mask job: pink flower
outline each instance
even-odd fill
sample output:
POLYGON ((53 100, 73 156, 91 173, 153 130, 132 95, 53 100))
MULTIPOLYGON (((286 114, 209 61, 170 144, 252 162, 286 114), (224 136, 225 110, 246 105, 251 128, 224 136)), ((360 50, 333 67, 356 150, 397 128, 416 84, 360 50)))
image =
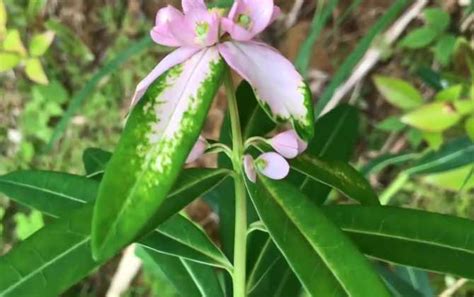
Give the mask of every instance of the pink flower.
POLYGON ((143 81, 139 82, 132 101, 132 106, 142 97, 149 86, 162 74, 175 65, 183 63, 200 52, 210 48, 215 48, 228 65, 252 85, 260 104, 275 121, 291 121, 299 136, 306 141, 312 137, 314 117, 313 113, 310 92, 301 76, 290 62, 275 49, 263 43, 256 40, 258 34, 265 30, 276 18, 280 14, 280 9, 274 5, 274 0, 236 0, 227 17, 222 17, 216 10, 208 10, 203 0, 182 0, 183 12, 169 6, 162 9, 157 13, 155 26, 151 31, 151 37, 158 44, 178 48, 162 60, 143 81))
POLYGON ((268 152, 261 155, 254 161, 250 155, 244 155, 244 170, 249 180, 255 183, 257 176, 257 171, 267 177, 276 180, 280 180, 285 178, 289 173, 290 167, 287 161, 280 155, 276 153, 272 152, 268 152))
POLYGON ((281 155, 288 159, 292 159, 296 157, 302 153, 307 149, 307 143, 300 138, 294 130, 289 130, 278 134, 269 140, 270 145, 281 155))
POLYGON ((186 164, 192 163, 194 162, 202 156, 203 156, 206 151, 208 147, 208 143, 204 137, 200 136, 199 136, 198 140, 192 149, 186 160, 186 164))

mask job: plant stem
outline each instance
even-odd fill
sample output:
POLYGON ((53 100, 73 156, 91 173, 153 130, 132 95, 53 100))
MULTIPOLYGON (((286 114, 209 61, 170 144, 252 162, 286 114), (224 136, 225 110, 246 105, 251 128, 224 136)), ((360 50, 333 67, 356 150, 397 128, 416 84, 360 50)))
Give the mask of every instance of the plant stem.
POLYGON ((236 174, 234 179, 235 185, 235 224, 234 247, 234 263, 233 286, 233 297, 245 297, 246 293, 246 248, 247 218, 246 191, 244 183, 243 168, 242 159, 243 161, 244 145, 241 130, 238 108, 235 95, 235 91, 232 80, 230 69, 227 69, 224 81, 226 92, 228 99, 228 108, 230 115, 232 134, 232 139, 233 151, 232 160, 233 168, 236 174))
POLYGON ((386 205, 389 204, 393 196, 395 196, 403 187, 408 181, 410 177, 409 174, 402 172, 388 187, 380 196, 380 201, 382 205, 386 205))

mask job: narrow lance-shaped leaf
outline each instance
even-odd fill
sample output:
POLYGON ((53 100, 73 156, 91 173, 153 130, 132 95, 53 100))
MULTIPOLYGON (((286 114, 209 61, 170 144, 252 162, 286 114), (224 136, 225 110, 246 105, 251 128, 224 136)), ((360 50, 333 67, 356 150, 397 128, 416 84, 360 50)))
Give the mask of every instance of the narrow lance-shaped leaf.
POLYGON ((216 272, 213 268, 200 264, 188 261, 182 258, 161 254, 143 247, 137 249, 138 256, 149 265, 156 265, 166 276, 170 282, 182 296, 191 297, 223 297, 224 294, 218 280, 216 272))
POLYGON ((336 161, 327 161, 305 154, 304 154, 291 162, 291 168, 301 173, 310 178, 323 183, 337 189, 349 197, 363 204, 374 205, 378 205, 379 203, 376 193, 373 190, 370 185, 360 173, 348 164, 336 161))
POLYGON ((83 155, 83 159, 84 167, 88 178, 100 177, 101 178, 105 170, 107 164, 110 160, 113 155, 109 152, 95 148, 89 148, 84 151, 83 155))
POLYGON ((453 274, 467 278, 474 279, 474 266, 465 263, 474 263, 474 222, 466 219, 414 210, 390 207, 331 206, 323 208, 324 213, 337 225, 349 235, 363 253, 373 257, 391 262, 437 272, 453 274))
POLYGON ((205 264, 220 267, 226 269, 230 272, 232 271, 232 265, 219 248, 213 243, 202 229, 194 223, 182 215, 176 215, 169 220, 158 227, 159 228, 140 242, 149 249, 165 254, 177 256, 205 264))
POLYGON ((98 199, 94 212, 92 233, 94 254, 99 258, 112 255, 142 234, 147 232, 146 228, 169 191, 180 171, 203 126, 209 108, 220 84, 224 68, 222 60, 215 48, 207 48, 196 54, 183 64, 176 66, 164 74, 150 87, 145 95, 133 110, 119 144, 106 170, 99 192, 98 199))
MULTIPOLYGON (((10 188, 7 194, 16 201, 20 201, 27 206, 35 205, 36 208, 42 211, 48 210, 53 216, 69 216, 58 220, 47 226, 14 248, 7 254, 0 258, 0 296, 5 297, 30 296, 54 297, 83 278, 100 265, 103 261, 94 261, 91 254, 90 237, 92 206, 88 205, 83 209, 79 209, 83 204, 76 200, 92 201, 95 195, 89 198, 77 195, 77 188, 82 187, 84 180, 96 184, 94 180, 74 176, 62 190, 61 195, 53 192, 56 187, 56 183, 52 181, 52 177, 56 177, 57 183, 64 181, 64 176, 58 173, 38 172, 16 172, 18 180, 24 173, 23 183, 27 185, 29 180, 34 186, 36 182, 32 177, 45 181, 42 187, 27 191, 23 191, 23 184, 17 185, 17 189, 10 188), (44 202, 44 197, 50 197, 53 207, 47 203, 35 203, 37 199, 44 202), (74 197, 73 201, 67 198, 74 197)), ((187 204, 213 187, 221 183, 230 173, 226 170, 214 170, 192 169, 183 171, 174 189, 165 201, 154 219, 155 225, 159 225, 183 208, 187 204)), ((155 236, 156 232, 148 236, 155 236)))
MULTIPOLYGON (((315 126, 315 136, 311 141, 306 152, 307 154, 328 160, 336 160, 344 162, 349 162, 358 138, 358 131, 359 121, 358 112, 354 107, 342 104, 316 121, 315 126)), ((317 202, 319 204, 323 204, 331 190, 331 187, 292 170, 289 178, 292 183, 298 186, 301 192, 317 202)))
POLYGON ((95 200, 99 185, 96 181, 80 176, 73 175, 65 173, 42 171, 16 171, 0 177, 0 191, 17 202, 40 211, 50 216, 57 217, 69 214, 71 210, 79 208, 89 202, 95 200))
POLYGON ((247 183, 251 197, 260 217, 267 227, 272 238, 307 291, 312 296, 337 296, 345 294, 351 296, 391 296, 381 280, 364 257, 351 242, 322 212, 317 206, 290 184, 283 182, 275 182, 260 176, 255 184, 247 183))

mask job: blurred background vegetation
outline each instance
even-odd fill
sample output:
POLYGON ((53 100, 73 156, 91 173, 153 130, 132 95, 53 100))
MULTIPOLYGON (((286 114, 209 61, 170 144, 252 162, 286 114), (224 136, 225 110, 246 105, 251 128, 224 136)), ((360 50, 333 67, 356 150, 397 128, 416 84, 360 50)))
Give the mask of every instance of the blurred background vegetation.
MULTIPOLYGON (((367 176, 386 203, 457 215, 474 219, 474 61, 473 39, 474 27, 474 5, 472 1, 454 0, 427 1, 414 20, 402 28, 402 35, 390 43, 383 33, 408 11, 415 1, 363 0, 282 0, 276 2, 283 8, 283 15, 262 38, 281 50, 307 78, 313 92, 318 113, 329 102, 333 102, 338 90, 362 62, 370 61, 366 55, 369 49, 376 49, 379 56, 367 75, 361 75, 345 97, 362 112, 357 152, 352 160, 367 176)), ((112 151, 118 138, 128 111, 129 100, 138 81, 170 50, 153 44, 148 36, 156 11, 167 4, 178 6, 180 1, 142 0, 0 0, 0 175, 14 170, 32 168, 83 174, 82 153, 87 147, 98 147, 112 151)), ((0 196, 0 254, 7 252, 13 244, 25 239, 49 220, 37 212, 28 210, 0 196)), ((442 277, 412 270, 404 270, 399 273, 428 297, 462 282, 460 288, 449 296, 474 296, 474 285, 451 277, 442 277)), ((144 272, 135 278, 127 296, 149 296, 166 297, 177 296, 176 289, 169 285, 162 271, 144 259, 144 272)), ((69 291, 65 296, 104 296, 117 265, 116 259, 100 271, 69 291)), ((210 113, 206 131, 207 137, 217 139, 225 108, 225 100, 219 97, 210 113)), ((188 209, 191 216, 205 225, 209 232, 215 234, 216 224, 207 220, 211 215, 209 208, 201 202, 188 209)), ((199 165, 212 166, 216 161, 208 157, 199 165)), ((231 2, 226 0, 209 3, 225 7, 231 2)))

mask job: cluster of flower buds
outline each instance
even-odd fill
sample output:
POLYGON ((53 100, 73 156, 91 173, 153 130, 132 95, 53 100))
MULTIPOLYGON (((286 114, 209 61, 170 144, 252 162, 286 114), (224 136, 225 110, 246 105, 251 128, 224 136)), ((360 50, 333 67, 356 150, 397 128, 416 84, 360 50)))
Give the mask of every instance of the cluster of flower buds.
POLYGON ((267 141, 276 152, 267 152, 262 154, 254 160, 252 156, 248 154, 244 156, 244 170, 249 180, 255 183, 257 178, 257 172, 271 179, 280 180, 284 178, 289 174, 290 166, 286 159, 291 159, 295 158, 306 150, 308 144, 301 139, 293 129, 277 134, 277 135, 267 141))
MULTIPOLYGON (((250 154, 246 154, 243 161, 245 173, 250 181, 256 182, 257 176, 257 172, 272 179, 279 180, 284 178, 289 174, 290 168, 289 164, 286 159, 291 159, 295 158, 306 150, 308 144, 302 140, 294 130, 289 130, 278 134, 268 140, 259 138, 260 139, 271 146, 276 151, 263 153, 255 159, 250 154)), ((186 163, 192 163, 202 156, 210 146, 206 139, 200 136, 188 157, 186 163)))

